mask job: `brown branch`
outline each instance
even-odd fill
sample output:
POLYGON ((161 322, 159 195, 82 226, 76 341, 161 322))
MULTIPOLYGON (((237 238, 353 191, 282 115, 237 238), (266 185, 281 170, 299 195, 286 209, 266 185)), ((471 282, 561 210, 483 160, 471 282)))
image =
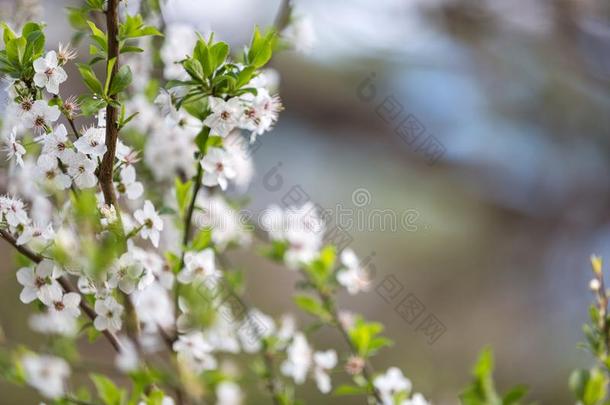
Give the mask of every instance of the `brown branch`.
MULTIPOLYGON (((106 127, 105 142, 107 150, 103 157, 99 170, 98 176, 106 204, 115 206, 118 210, 117 199, 113 183, 113 171, 118 135, 118 127, 117 123, 118 115, 118 109, 112 103, 108 103, 106 110, 106 127)), ((110 71, 111 79, 115 76, 119 66, 119 54, 118 31, 119 27, 118 10, 119 0, 108 0, 107 5, 106 20, 108 43, 108 56, 107 67, 111 59, 115 58, 115 62, 111 72, 110 71)), ((117 102, 117 94, 110 97, 111 102, 117 102)))
MULTIPOLYGON (((41 255, 32 251, 24 245, 18 245, 15 238, 8 232, 0 229, 0 236, 11 245, 20 253, 35 263, 39 263, 46 258, 41 255)), ((94 310, 84 301, 84 297, 73 287, 65 276, 61 276, 58 280, 58 282, 66 293, 70 292, 74 292, 81 295, 80 307, 90 320, 93 321, 97 316, 94 310)), ((111 331, 105 330, 102 332, 117 352, 121 352, 122 347, 116 336, 111 331)))

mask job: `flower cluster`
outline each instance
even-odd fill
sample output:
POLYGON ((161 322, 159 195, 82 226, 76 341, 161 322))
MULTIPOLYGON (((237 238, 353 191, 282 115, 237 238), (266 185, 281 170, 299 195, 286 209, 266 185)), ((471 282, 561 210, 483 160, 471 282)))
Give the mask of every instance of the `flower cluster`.
MULTIPOLYGON (((294 298, 299 308, 315 318, 316 325, 337 329, 351 348, 348 352, 314 349, 316 327, 304 325, 300 331, 290 313, 276 320, 245 300, 243 275, 228 261, 227 251, 250 245, 253 232, 238 214, 239 205, 222 192, 230 188, 243 193, 254 173, 249 148, 275 126, 283 106, 277 93, 278 73, 266 67, 275 49, 289 41, 298 49, 311 45, 311 30, 298 19, 283 29, 283 39, 275 29, 262 32, 256 27, 250 44, 241 53, 232 51, 226 43, 196 33, 189 25, 166 23, 164 37, 153 25, 161 16, 159 8, 146 9, 146 19, 117 0, 88 0, 83 7, 69 10, 80 37, 89 36, 90 60, 75 65, 88 91, 75 97, 62 97, 68 65, 77 55, 69 46, 47 51, 43 25, 27 22, 19 35, 4 25, 0 71, 7 76, 8 105, 2 123, 7 163, 8 194, 0 197, 0 236, 24 254, 15 276, 22 289, 19 298, 24 304, 37 303, 28 323, 35 332, 51 335, 59 342, 73 342, 83 337, 106 340, 116 352, 115 365, 133 384, 130 403, 163 404, 208 402, 207 394, 223 405, 244 403, 246 397, 239 384, 250 379, 233 365, 246 356, 253 372, 276 403, 297 404, 296 387, 311 379, 322 394, 333 394, 334 374, 344 369, 352 384, 336 387, 335 391, 354 391, 377 403, 426 404, 422 396, 411 392, 411 383, 395 368, 380 376, 372 373, 371 357, 392 342, 381 335, 383 326, 337 308, 336 296, 343 291, 354 294, 369 290, 369 275, 352 250, 346 249, 339 256, 333 247, 324 244, 325 223, 312 204, 284 209, 272 206, 266 219, 270 242, 266 255, 303 276, 301 291, 294 298), (101 29, 93 16, 106 16, 108 33, 101 29), (171 362, 156 361, 169 355, 171 362), (176 391, 175 400, 165 392, 176 391), (149 51, 160 44, 158 53, 149 51), (94 68, 102 61, 105 69, 94 68)), ((28 351, 15 353, 16 365, 1 375, 15 375, 15 382, 28 384, 45 397, 62 402, 89 402, 94 395, 85 386, 75 390, 69 383, 70 369, 80 367, 75 345, 55 345, 39 355, 28 351)), ((101 403, 118 403, 128 396, 122 387, 101 374, 91 376, 101 403)))

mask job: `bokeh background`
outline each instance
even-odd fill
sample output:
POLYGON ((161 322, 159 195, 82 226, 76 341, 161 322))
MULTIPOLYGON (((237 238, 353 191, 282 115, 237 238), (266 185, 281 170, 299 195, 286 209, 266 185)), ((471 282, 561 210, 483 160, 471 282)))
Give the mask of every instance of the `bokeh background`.
MULTIPOLYGON (((482 346, 491 345, 497 354, 497 381, 502 390, 521 382, 531 387, 530 397, 542 404, 573 404, 566 382, 572 368, 588 364, 588 355, 576 348, 588 306, 589 254, 597 253, 610 257, 610 92, 610 2, 599 0, 310 0, 297 2, 297 11, 309 17, 317 38, 309 54, 289 51, 276 56, 272 66, 281 73, 281 94, 286 108, 275 131, 267 135, 254 155, 257 173, 249 189, 254 210, 276 203, 294 186, 299 186, 316 202, 327 208, 342 207, 359 211, 414 212, 409 229, 350 228, 351 245, 361 257, 370 257, 374 288, 392 276, 447 328, 432 345, 415 323, 409 324, 394 310, 398 301, 389 304, 373 289, 365 295, 341 296, 341 305, 383 322, 396 345, 383 351, 373 362, 378 371, 397 365, 434 404, 456 404, 459 391, 467 384, 472 364, 482 346), (398 122, 410 113, 445 152, 434 158, 395 132, 398 122), (403 110, 399 118, 389 120, 378 109, 388 103, 403 110), (283 181, 279 191, 268 186, 268 175, 273 168, 283 181), (362 81, 369 78, 376 90, 371 100, 362 96, 362 81), (368 198, 354 201, 355 190, 368 198)), ((218 37, 236 46, 247 43, 253 25, 271 25, 280 0, 168 0, 167 20, 186 22, 201 30, 212 28, 218 37)), ((296 275, 239 251, 232 258, 247 273, 250 301, 275 316, 295 309, 290 298, 296 275)), ((26 329, 28 308, 19 303, 10 249, 0 244, 0 324, 8 341, 45 342, 26 329)), ((47 22, 52 44, 66 37, 68 29, 63 9, 70 1, 43 0, 36 11, 47 22)), ((29 392, 0 383, 1 404, 35 403, 29 392)), ((344 347, 340 337, 331 331, 321 331, 316 347, 344 347)), ((31 2, 2 0, 0 6, 10 16, 15 4, 31 2)), ((298 394, 308 399, 316 388, 308 384, 298 394)), ((104 346, 87 348, 103 360, 104 346)))

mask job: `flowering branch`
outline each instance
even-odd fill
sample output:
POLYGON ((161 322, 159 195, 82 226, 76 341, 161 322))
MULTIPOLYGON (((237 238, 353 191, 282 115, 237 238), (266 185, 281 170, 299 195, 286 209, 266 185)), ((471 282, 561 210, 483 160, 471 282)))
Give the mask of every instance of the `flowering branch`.
MULTIPOLYGON (((0 229, 0 235, 4 240, 10 244, 19 252, 35 263, 39 263, 45 258, 42 256, 34 252, 25 246, 17 244, 16 239, 11 234, 4 230, 0 229)), ((106 330, 102 332, 106 338, 117 352, 121 352, 121 345, 116 336, 111 331, 106 330)), ((96 312, 81 298, 79 306, 92 322, 96 317, 96 312)), ((71 285, 69 281, 63 275, 57 279, 64 291, 68 293, 72 293, 77 292, 71 285)))

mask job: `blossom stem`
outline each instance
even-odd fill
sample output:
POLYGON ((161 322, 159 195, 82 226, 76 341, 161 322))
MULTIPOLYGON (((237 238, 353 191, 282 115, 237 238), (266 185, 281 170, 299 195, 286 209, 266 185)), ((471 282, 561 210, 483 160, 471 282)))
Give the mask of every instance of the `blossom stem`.
MULTIPOLYGON (((7 231, 0 229, 0 236, 11 245, 20 253, 35 263, 39 263, 45 258, 39 254, 32 251, 24 245, 18 245, 16 239, 7 231)), ((58 282, 66 293, 74 292, 81 295, 80 307, 90 320, 93 321, 97 316, 95 312, 85 301, 83 296, 73 287, 65 276, 58 277, 58 282)), ((121 345, 116 336, 111 331, 105 330, 102 332, 107 339, 116 351, 120 353, 122 349, 121 345)))
MULTIPOLYGON (((308 282, 315 286, 316 292, 328 310, 332 318, 333 323, 349 346, 351 355, 360 357, 358 351, 351 338, 348 331, 340 320, 339 313, 335 301, 331 295, 319 288, 317 284, 311 280, 305 272, 301 272, 308 282)), ((379 392, 373 383, 372 372, 372 367, 369 360, 365 359, 364 367, 362 370, 362 376, 365 378, 372 390, 372 394, 378 403, 383 403, 379 392)))
MULTIPOLYGON (((259 336, 262 341, 262 347, 259 352, 262 358, 265 369, 266 387, 275 405, 281 405, 283 401, 280 394, 280 388, 278 385, 278 378, 275 372, 273 358, 273 354, 269 349, 265 341, 259 336)), ((248 314, 251 307, 242 297, 238 295, 231 285, 228 282, 226 285, 229 289, 231 294, 238 302, 244 310, 243 313, 248 314)), ((220 263, 224 268, 223 273, 227 273, 228 269, 233 267, 229 260, 225 255, 218 253, 217 257, 220 263)))
MULTIPOLYGON (((179 271, 184 267, 184 261, 188 243, 190 238, 190 234, 192 225, 192 219, 195 207, 197 196, 201 188, 203 173, 203 169, 200 164, 197 164, 197 174, 196 174, 194 187, 191 199, 184 220, 184 231, 182 241, 182 250, 179 271)), ((174 295, 176 312, 178 311, 179 305, 179 291, 180 283, 176 282, 174 287, 175 297, 174 295)), ((176 327, 176 334, 177 332, 177 325, 176 327)), ((178 318, 176 315, 176 321, 178 318)))

